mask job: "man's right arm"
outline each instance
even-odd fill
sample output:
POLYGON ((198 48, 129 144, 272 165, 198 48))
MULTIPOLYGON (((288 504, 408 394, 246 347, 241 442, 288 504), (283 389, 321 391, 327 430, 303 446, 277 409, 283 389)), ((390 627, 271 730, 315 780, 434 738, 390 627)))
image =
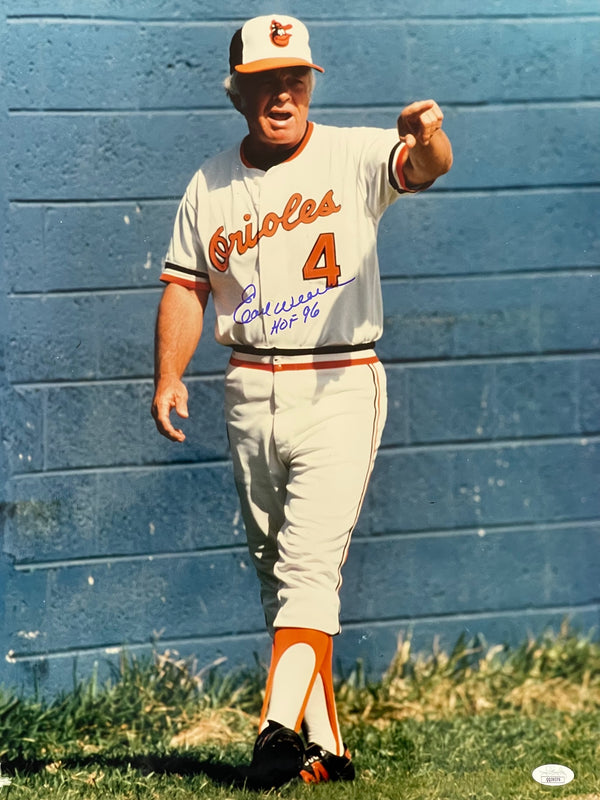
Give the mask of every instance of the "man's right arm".
POLYGON ((209 293, 205 291, 199 291, 174 283, 168 283, 160 301, 157 317, 155 336, 155 391, 151 412, 159 432, 171 441, 184 442, 185 436, 182 430, 174 427, 170 419, 170 413, 174 409, 181 418, 188 418, 187 398, 189 393, 182 381, 182 376, 197 347, 202 331, 204 315, 209 293))

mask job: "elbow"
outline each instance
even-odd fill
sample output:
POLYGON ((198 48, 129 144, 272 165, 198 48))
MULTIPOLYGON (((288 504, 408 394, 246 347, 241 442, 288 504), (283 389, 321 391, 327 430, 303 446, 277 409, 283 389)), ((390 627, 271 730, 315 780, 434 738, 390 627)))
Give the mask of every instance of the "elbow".
POLYGON ((450 153, 450 155, 443 164, 441 169, 441 173, 439 174, 443 175, 449 172, 453 164, 453 157, 450 153))
POLYGON ((446 174, 451 168, 453 164, 453 152, 451 143, 444 131, 440 129, 433 136, 431 142, 436 157, 434 157, 437 177, 446 174))
POLYGON ((449 172, 453 164, 453 153, 451 147, 450 149, 447 158, 447 162, 445 172, 449 172))
POLYGON ((452 148, 448 140, 447 148, 443 158, 440 161, 440 176, 449 172, 453 164, 453 153, 452 148))
POLYGON ((432 165, 430 170, 424 178, 420 182, 424 183, 436 180, 450 171, 453 163, 453 157, 451 152, 443 158, 438 159, 434 166, 432 165))

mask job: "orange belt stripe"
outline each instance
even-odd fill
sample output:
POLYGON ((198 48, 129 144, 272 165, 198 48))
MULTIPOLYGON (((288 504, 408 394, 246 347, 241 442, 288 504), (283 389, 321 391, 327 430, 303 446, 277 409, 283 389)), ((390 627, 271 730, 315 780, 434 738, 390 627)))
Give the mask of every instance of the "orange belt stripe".
POLYGON ((232 356, 230 360, 231 365, 272 372, 281 371, 314 370, 312 369, 327 369, 377 363, 379 359, 376 355, 357 359, 350 359, 297 363, 270 363, 247 361, 232 356))

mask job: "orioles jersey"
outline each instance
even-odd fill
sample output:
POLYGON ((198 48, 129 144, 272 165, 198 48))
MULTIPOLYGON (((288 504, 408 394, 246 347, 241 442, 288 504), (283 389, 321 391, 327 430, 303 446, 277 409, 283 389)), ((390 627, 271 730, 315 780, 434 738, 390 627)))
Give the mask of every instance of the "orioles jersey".
POLYGON ((212 292, 216 313, 216 340, 223 345, 260 348, 309 349, 327 346, 353 346, 376 341, 382 334, 383 314, 376 241, 380 217, 402 192, 408 191, 401 170, 409 151, 395 131, 372 128, 340 128, 309 123, 305 139, 289 159, 265 171, 252 167, 239 145, 208 160, 193 177, 180 204, 160 280, 212 292))

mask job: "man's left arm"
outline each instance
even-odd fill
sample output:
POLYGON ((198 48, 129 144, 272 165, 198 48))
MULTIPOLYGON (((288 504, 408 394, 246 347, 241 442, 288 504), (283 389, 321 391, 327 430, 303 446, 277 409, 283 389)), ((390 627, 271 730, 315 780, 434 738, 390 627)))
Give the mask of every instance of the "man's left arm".
POLYGON ((408 155, 403 167, 403 171, 407 184, 414 187, 429 183, 449 171, 452 165, 452 148, 449 140, 442 128, 443 114, 440 108, 434 100, 416 101, 405 107, 398 118, 397 126, 400 139, 407 145, 408 155))

